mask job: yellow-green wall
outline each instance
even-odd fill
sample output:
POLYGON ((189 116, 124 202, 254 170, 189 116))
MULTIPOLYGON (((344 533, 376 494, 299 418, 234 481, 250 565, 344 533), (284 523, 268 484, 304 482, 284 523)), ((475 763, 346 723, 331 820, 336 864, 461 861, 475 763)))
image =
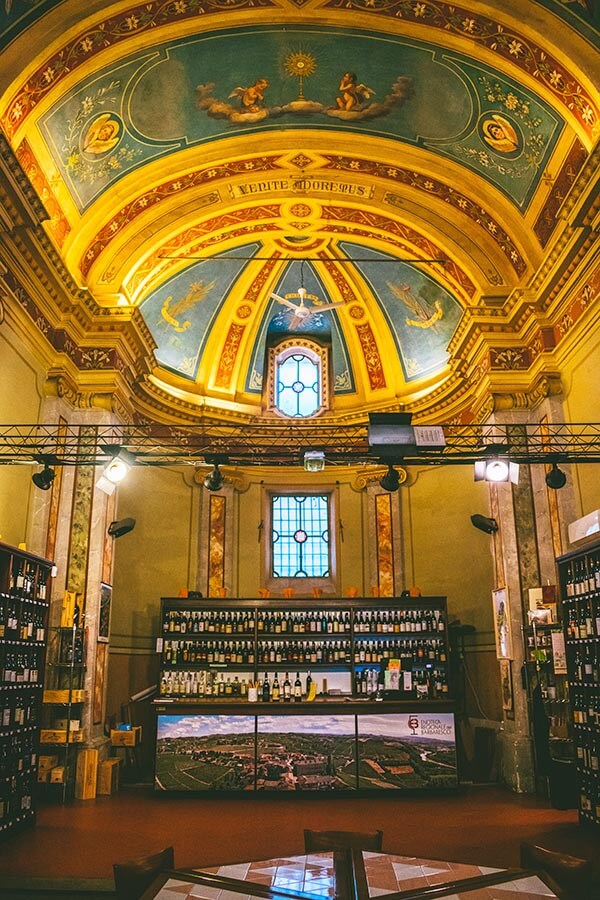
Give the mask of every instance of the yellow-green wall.
MULTIPOLYGON (((36 424, 39 420, 41 397, 41 388, 44 376, 41 367, 37 366, 31 355, 12 330, 4 326, 0 331, 0 422, 4 424, 36 424)), ((29 509, 32 487, 31 476, 37 469, 29 465, 9 465, 0 467, 0 540, 8 544, 17 545, 27 539, 29 509)))
MULTIPOLYGON (((572 423, 600 423, 600 342, 597 330, 591 328, 578 344, 576 349, 566 361, 567 364, 562 375, 562 382, 565 394, 565 421, 572 423)), ((600 508, 600 471, 597 465, 590 464, 572 467, 576 498, 579 507, 578 514, 582 516, 600 508)))

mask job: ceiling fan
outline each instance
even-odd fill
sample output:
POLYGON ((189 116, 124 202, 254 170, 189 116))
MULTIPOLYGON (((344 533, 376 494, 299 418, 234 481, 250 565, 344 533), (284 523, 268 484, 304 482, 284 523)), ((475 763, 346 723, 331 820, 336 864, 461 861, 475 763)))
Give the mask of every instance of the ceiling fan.
POLYGON ((287 308, 293 310, 294 314, 290 326, 293 327, 306 321, 312 316, 317 313, 340 307, 346 305, 342 302, 332 303, 309 307, 305 305, 305 300, 307 293, 305 288, 302 286, 298 288, 297 294, 300 299, 300 303, 295 303, 273 292, 270 296, 278 302, 287 308))

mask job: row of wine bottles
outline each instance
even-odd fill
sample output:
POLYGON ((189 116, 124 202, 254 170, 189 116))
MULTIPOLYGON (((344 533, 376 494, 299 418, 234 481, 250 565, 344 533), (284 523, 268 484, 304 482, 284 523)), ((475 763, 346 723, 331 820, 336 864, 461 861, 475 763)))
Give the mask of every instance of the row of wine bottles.
POLYGON ((36 608, 24 605, 17 599, 4 594, 0 596, 0 638, 28 641, 44 641, 46 636, 45 623, 45 610, 41 607, 36 608))
POLYGON ((567 598, 576 597, 600 591, 600 553, 595 553, 569 562, 566 575, 565 584, 565 591, 567 598))
POLYGON ((47 599, 48 583, 50 571, 48 567, 38 565, 32 561, 21 559, 13 561, 8 581, 8 593, 21 597, 45 601, 47 599))
POLYGON ((375 663, 392 658, 435 661, 441 663, 445 663, 447 658, 445 641, 438 639, 424 640, 420 639, 383 641, 379 640, 371 641, 359 641, 355 644, 354 657, 355 663, 375 663))
POLYGON ((162 629, 164 634, 252 634, 256 631, 272 634, 349 634, 353 629, 355 633, 385 633, 396 634, 408 632, 433 632, 445 630, 445 620, 439 609, 417 609, 400 607, 391 609, 353 611, 353 618, 348 610, 297 611, 293 610, 193 610, 171 609, 165 611, 162 629))
POLYGON ((29 784, 21 791, 18 789, 24 787, 15 776, 14 778, 0 785, 0 831, 17 823, 21 819, 32 814, 32 797, 31 788, 29 784))
POLYGON ((343 641, 305 641, 283 642, 259 642, 256 652, 254 641, 223 642, 219 641, 198 642, 190 641, 165 641, 163 648, 163 664, 168 665, 183 665, 190 663, 253 665, 258 664, 275 664, 289 662, 323 664, 350 664, 351 659, 350 643, 343 641))
POLYGON ((44 647, 31 647, 22 651, 6 650, 2 667, 2 681, 7 684, 23 683, 34 684, 39 681, 43 660, 44 647))
POLYGON ((25 726, 33 725, 38 721, 39 697, 28 692, 22 692, 4 691, 2 696, 0 696, 0 728, 4 729, 25 726))
POLYGON ((585 691, 577 690, 572 693, 572 711, 573 720, 574 724, 595 726, 600 728, 600 692, 594 691, 585 691))
MULTIPOLYGON (((252 691, 263 700, 275 702, 293 697, 302 700, 303 686, 298 672, 293 684, 287 672, 281 683, 276 672, 271 680, 266 672, 261 684, 248 679, 221 673, 199 670, 187 671, 163 672, 160 684, 160 696, 166 698, 190 698, 229 699, 238 698, 246 700, 252 695, 252 691)), ((312 680, 309 672, 306 677, 306 693, 308 694, 312 680)))
MULTIPOLYGON (((430 667, 426 667, 402 672, 402 689, 404 693, 413 693, 418 699, 434 699, 447 697, 449 689, 446 670, 442 668, 430 667)), ((359 696, 373 696, 381 687, 381 673, 379 669, 365 668, 355 673, 354 684, 355 694, 359 696)))
POLYGON ((576 730, 575 739, 576 756, 578 765, 596 772, 599 772, 600 735, 594 732, 588 731, 576 730))
POLYGON ((565 609, 566 631, 567 639, 574 640, 600 636, 600 596, 596 599, 587 598, 576 600, 565 609))
POLYGON ((600 824, 600 779, 597 775, 580 771, 579 776, 580 801, 579 810, 581 819, 594 823, 600 824))
POLYGON ((572 663, 569 667, 575 682, 579 683, 594 684, 600 684, 600 642, 595 642, 570 648, 570 655, 572 663))
POLYGON ((0 782, 5 778, 28 771, 35 767, 37 760, 37 733, 35 727, 27 727, 23 729, 17 729, 6 734, 0 735, 0 782))

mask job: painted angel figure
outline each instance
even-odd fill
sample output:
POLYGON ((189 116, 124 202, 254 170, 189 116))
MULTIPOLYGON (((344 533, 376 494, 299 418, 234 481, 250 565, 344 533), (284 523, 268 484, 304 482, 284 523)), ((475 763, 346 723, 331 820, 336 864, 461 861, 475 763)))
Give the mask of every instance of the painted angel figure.
POLYGON ((347 111, 360 109, 376 91, 362 83, 357 83, 357 75, 352 72, 345 72, 341 79, 338 90, 340 95, 336 99, 337 107, 347 111))
POLYGON ((264 78, 258 78, 253 85, 246 87, 238 86, 230 93, 229 98, 236 97, 240 100, 242 109, 249 112, 256 112, 260 110, 261 106, 264 106, 264 93, 269 85, 268 79, 264 78))

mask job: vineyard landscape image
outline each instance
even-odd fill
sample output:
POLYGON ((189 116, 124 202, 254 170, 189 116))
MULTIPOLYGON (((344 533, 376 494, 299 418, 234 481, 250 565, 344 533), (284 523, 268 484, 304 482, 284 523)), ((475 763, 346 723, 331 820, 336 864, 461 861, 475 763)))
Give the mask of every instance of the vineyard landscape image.
POLYGON ((402 713, 381 715, 233 715, 158 715, 155 787, 161 791, 188 792, 219 790, 246 791, 252 790, 293 791, 352 791, 358 789, 422 789, 451 788, 457 784, 455 741, 453 714, 445 713, 402 713))

